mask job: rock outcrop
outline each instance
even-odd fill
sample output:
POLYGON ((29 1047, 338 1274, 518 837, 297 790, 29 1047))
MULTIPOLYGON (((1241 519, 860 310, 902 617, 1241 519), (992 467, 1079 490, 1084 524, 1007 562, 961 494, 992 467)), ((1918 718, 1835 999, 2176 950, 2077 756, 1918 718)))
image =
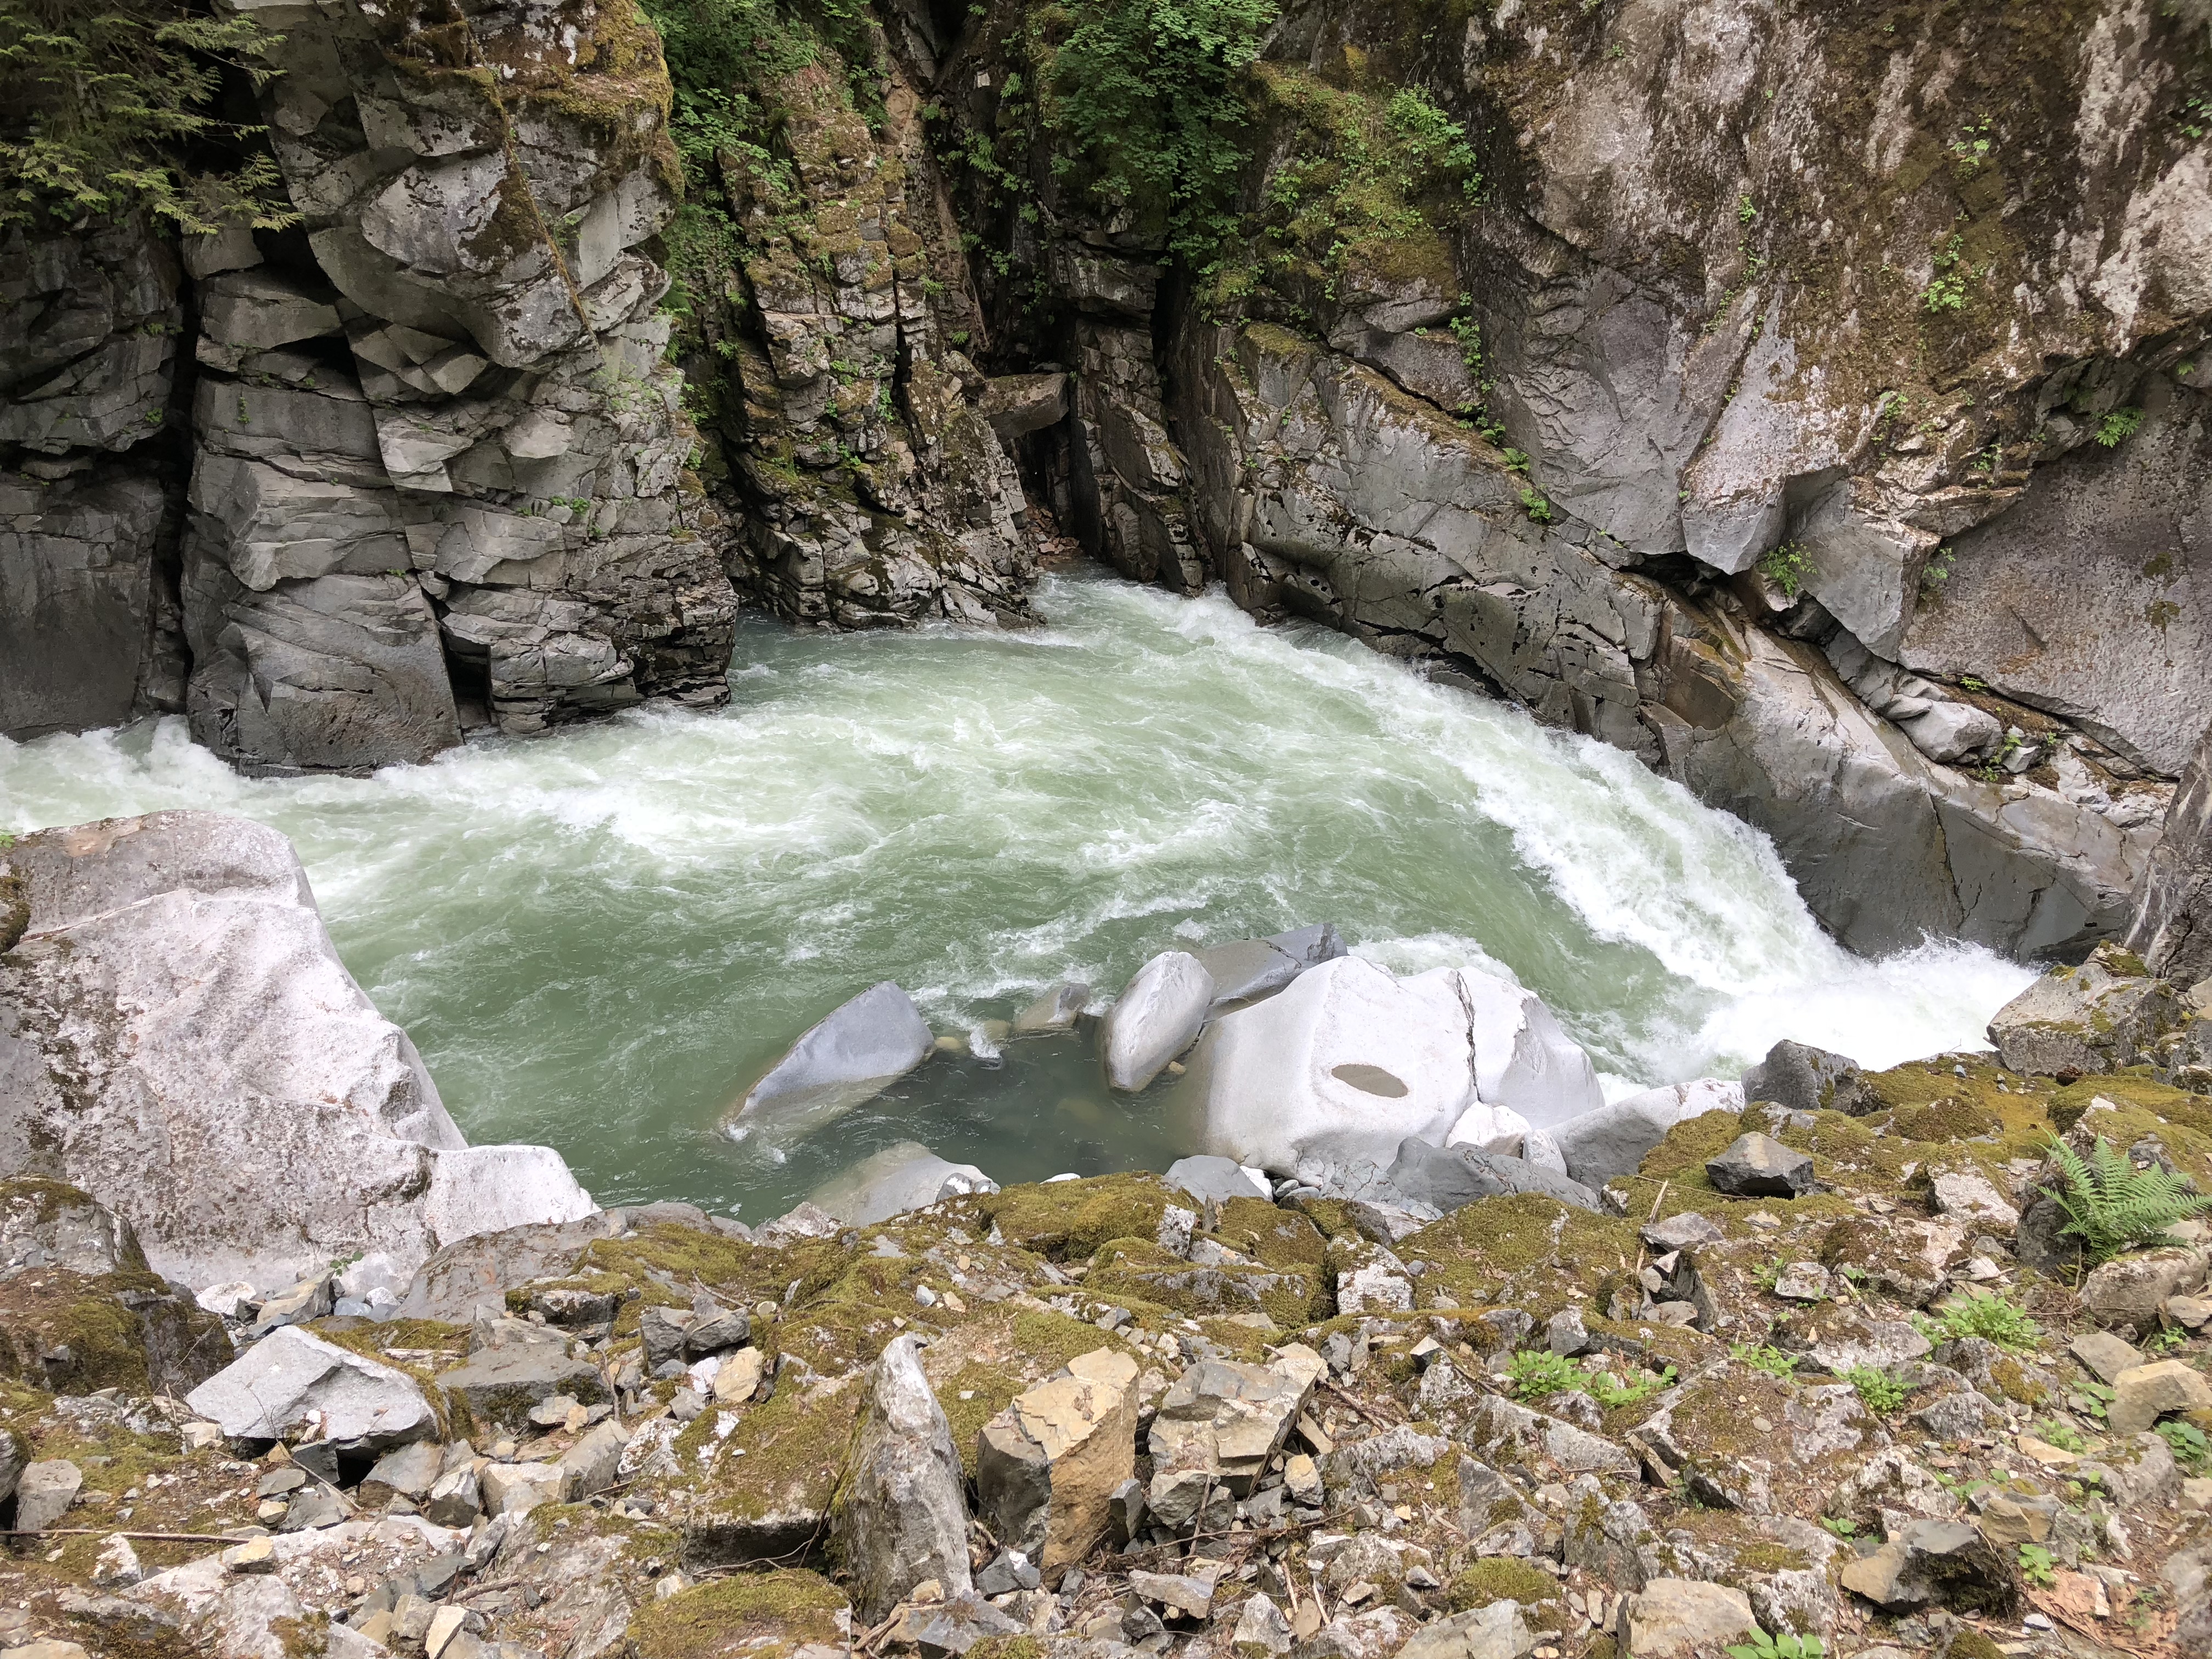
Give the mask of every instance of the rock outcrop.
POLYGON ((406 1035, 379 1014, 337 959, 289 843, 266 826, 205 812, 166 812, 32 834, 0 853, 0 868, 23 884, 28 929, 0 965, 0 1167, 72 1182, 131 1224, 155 1272, 197 1285, 237 1279, 279 1289, 362 1251, 383 1251, 403 1277, 443 1243, 526 1222, 572 1221, 592 1207, 557 1155, 544 1147, 468 1147, 406 1035))

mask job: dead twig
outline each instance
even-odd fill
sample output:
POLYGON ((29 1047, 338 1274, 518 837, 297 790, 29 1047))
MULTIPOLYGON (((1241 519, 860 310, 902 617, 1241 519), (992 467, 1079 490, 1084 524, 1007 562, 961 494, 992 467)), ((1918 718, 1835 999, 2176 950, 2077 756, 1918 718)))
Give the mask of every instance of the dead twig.
POLYGON ((246 1540, 225 1534, 188 1534, 120 1531, 110 1528, 50 1528, 38 1531, 0 1530, 0 1536, 27 1539, 76 1536, 119 1537, 136 1541, 174 1542, 215 1542, 234 1546, 246 1540))

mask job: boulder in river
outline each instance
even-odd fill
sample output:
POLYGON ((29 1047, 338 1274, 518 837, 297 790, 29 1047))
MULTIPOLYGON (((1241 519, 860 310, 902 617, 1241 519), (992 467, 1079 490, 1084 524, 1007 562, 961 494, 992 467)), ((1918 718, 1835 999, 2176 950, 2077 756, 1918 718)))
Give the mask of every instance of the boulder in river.
POLYGON ((931 1030, 907 994, 894 981, 884 981, 849 1000, 805 1032, 747 1093, 725 1126, 733 1139, 757 1134, 781 1140, 820 1125, 869 1099, 921 1063, 934 1046, 931 1030))
POLYGON ((1072 1031, 1091 998, 1091 987, 1078 981, 1063 981, 1055 985, 1018 1012, 1011 1024, 1011 1035, 1019 1036, 1072 1031))
POLYGON ((866 1226, 955 1194, 996 1192, 999 1185, 974 1164, 954 1164, 915 1141, 902 1141, 866 1158, 817 1190, 811 1201, 830 1214, 851 1225, 866 1226))
POLYGON ((1482 1102, 1518 1112, 1534 1127, 1547 1128, 1604 1104, 1589 1058, 1563 1030, 1551 1010, 1532 992, 1505 979, 1468 969, 1449 969, 1419 976, 1448 982, 1467 1009, 1474 1053, 1475 1094, 1482 1102))
POLYGON ((1197 957, 1186 951, 1170 951, 1154 957, 1139 970, 1106 1017, 1100 1032, 1109 1087, 1128 1093, 1142 1090, 1197 1037, 1215 997, 1214 980, 1197 957))
POLYGON ((468 1148, 407 1035, 377 1012, 340 961, 324 927, 305 873, 285 836, 262 824, 211 812, 165 811, 29 834, 0 854, 0 871, 22 884, 28 928, 0 967, 0 1146, 22 1148, 17 1170, 79 1186, 132 1226, 155 1273, 193 1286, 245 1279, 264 1290, 288 1286, 337 1259, 381 1250, 406 1274, 442 1244, 496 1227, 576 1218, 593 1208, 556 1154, 543 1148, 468 1148))
POLYGON ((1320 923, 1261 939, 1238 940, 1206 948, 1194 954, 1216 982, 1212 1006, 1218 1008, 1266 996, 1286 986, 1308 969, 1346 954, 1343 940, 1333 924, 1320 923))

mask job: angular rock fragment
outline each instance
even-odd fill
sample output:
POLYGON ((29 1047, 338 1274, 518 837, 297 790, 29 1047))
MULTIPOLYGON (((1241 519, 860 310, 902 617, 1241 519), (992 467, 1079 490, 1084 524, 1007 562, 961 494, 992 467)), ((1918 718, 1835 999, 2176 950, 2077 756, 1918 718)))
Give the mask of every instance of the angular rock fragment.
POLYGON ((1832 1110, 1858 1117, 1885 1109, 1885 1103, 1868 1083, 1856 1063, 1844 1056, 1786 1039, 1775 1044, 1762 1061, 1744 1073, 1742 1085, 1746 1101, 1771 1101, 1796 1112, 1832 1110))
POLYGON ((1636 1659, 1688 1659, 1691 1655, 1715 1651, 1742 1638, 1757 1628, 1748 1599, 1742 1591, 1714 1583, 1674 1578, 1654 1578, 1625 1600, 1620 1617, 1620 1638, 1624 1650, 1636 1659))
POLYGON ((1701 1079, 1644 1091, 1550 1125, 1547 1131, 1564 1160, 1566 1174, 1586 1187, 1596 1188, 1611 1180, 1634 1174, 1644 1158, 1677 1123, 1713 1111, 1741 1112, 1745 1097, 1742 1085, 1715 1079, 1701 1079))
POLYGON ((2019 1573, 2007 1553, 1999 1552, 1973 1526, 1953 1520, 1922 1520, 1908 1525, 1871 1554, 1846 1562, 1839 1579, 1844 1588, 1894 1613, 1936 1604, 1960 1612, 2004 1615, 2020 1601, 2019 1573))
POLYGON ((2212 1383, 2199 1371, 2182 1360, 2164 1360, 2121 1371, 2112 1381, 2114 1395, 2107 1408, 2107 1425, 2113 1436, 2130 1436, 2149 1429, 2166 1413, 2212 1407, 2212 1383))
POLYGON ((2113 1071, 2147 1061, 2159 1040, 2181 1024, 2181 1008, 2171 985, 2146 973, 2141 960, 2116 945, 2100 945, 2084 963, 2054 967, 2002 1008, 1990 1023, 1987 1033, 2006 1066, 2014 1071, 2069 1078, 2113 1071))
POLYGON ((933 1578, 949 1600, 971 1594, 963 1469, 942 1411, 917 1361, 917 1338, 896 1337, 884 1348, 873 1372, 838 1500, 833 1527, 853 1575, 855 1610, 872 1624, 881 1620, 919 1584, 933 1578))
POLYGON ((225 1435, 232 1439, 267 1441, 285 1437, 313 1418, 321 1439, 349 1450, 378 1450, 434 1433, 436 1419, 420 1389, 406 1373, 337 1346, 295 1327, 285 1327, 269 1335, 188 1395, 186 1403, 199 1415, 220 1424, 225 1435))
POLYGON ((526 1431, 530 1409, 552 1396, 562 1394, 585 1404, 606 1400, 606 1384, 597 1366, 569 1357, 563 1344, 532 1343, 479 1351, 465 1364, 439 1374, 436 1386, 465 1401, 477 1421, 519 1433, 526 1431))
POLYGON ((981 1513, 1000 1541, 1035 1560, 1047 1584, 1056 1586, 1065 1569, 1085 1558, 1110 1528, 1112 1494, 1133 1474, 1137 1418, 1137 1364, 1123 1353, 1102 1348, 1076 1358, 1051 1377, 1027 1390, 984 1426, 978 1439, 976 1486, 981 1513))
POLYGON ((1706 1164, 1706 1173, 1716 1190, 1732 1196, 1752 1198, 1794 1198, 1811 1190, 1814 1185, 1813 1158, 1754 1130, 1741 1136, 1723 1152, 1706 1164))

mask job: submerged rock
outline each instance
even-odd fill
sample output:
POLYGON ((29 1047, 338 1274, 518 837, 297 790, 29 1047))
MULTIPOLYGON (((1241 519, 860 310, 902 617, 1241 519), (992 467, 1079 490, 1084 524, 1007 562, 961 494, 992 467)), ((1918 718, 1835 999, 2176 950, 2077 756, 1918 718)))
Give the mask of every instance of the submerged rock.
POLYGON ((1265 996, 1282 988, 1310 967, 1346 956, 1344 942, 1333 924, 1321 923, 1258 939, 1239 940, 1206 948, 1194 954, 1216 982, 1212 1005, 1216 1008, 1265 996))
POLYGON ((817 1190, 810 1201, 841 1221, 854 1225, 869 1225, 953 1195, 997 1191, 999 1186, 974 1164, 953 1164, 916 1142, 904 1140, 868 1157, 817 1190))
POLYGON ((724 1125, 733 1139, 757 1135, 783 1140, 818 1127, 882 1091, 883 1088, 920 1065, 932 1051, 934 1037, 913 1002, 896 983, 885 980, 848 1001, 806 1031, 747 1093, 724 1125))
POLYGON ((1019 1036, 1073 1030, 1092 994, 1088 985, 1076 981, 1064 981, 1054 987, 1018 1013, 1011 1024, 1012 1035, 1019 1036))
POLYGON ((1196 957, 1185 951, 1170 951, 1154 957, 1139 970, 1106 1017, 1099 1031, 1107 1079, 1112 1089, 1132 1092, 1142 1090, 1197 1037, 1216 994, 1212 975, 1196 957))

